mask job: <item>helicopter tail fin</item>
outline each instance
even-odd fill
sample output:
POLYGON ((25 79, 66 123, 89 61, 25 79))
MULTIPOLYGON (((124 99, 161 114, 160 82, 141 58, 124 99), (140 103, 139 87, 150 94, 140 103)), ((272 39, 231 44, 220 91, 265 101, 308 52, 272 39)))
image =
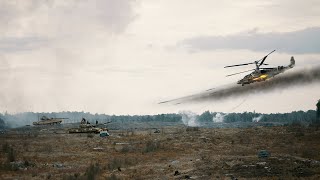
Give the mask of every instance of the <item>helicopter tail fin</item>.
POLYGON ((295 60, 293 56, 292 56, 290 60, 290 63, 288 67, 291 68, 293 68, 295 65, 295 60))

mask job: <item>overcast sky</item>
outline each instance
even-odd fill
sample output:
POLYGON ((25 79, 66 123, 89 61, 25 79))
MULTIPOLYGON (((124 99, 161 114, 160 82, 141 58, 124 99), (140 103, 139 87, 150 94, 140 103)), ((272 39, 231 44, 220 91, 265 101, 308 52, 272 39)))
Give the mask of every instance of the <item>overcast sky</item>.
POLYGON ((303 1, 293 0, 245 0, 237 2, 229 0, 222 1, 208 0, 126 0, 1 0, 0 8, 0 111, 16 112, 31 111, 40 112, 63 111, 83 111, 95 113, 120 114, 147 114, 168 113, 189 110, 200 113, 206 110, 229 112, 255 111, 265 113, 315 109, 316 102, 320 97, 320 84, 314 84, 301 87, 297 86, 262 94, 254 94, 224 101, 179 106, 157 105, 158 102, 192 94, 223 85, 233 83, 242 78, 242 75, 226 78, 225 75, 252 68, 248 67, 224 69, 225 65, 250 62, 261 58, 274 49, 278 50, 265 61, 274 66, 289 64, 290 56, 295 56, 297 66, 294 69, 320 65, 320 1, 316 0, 303 1))

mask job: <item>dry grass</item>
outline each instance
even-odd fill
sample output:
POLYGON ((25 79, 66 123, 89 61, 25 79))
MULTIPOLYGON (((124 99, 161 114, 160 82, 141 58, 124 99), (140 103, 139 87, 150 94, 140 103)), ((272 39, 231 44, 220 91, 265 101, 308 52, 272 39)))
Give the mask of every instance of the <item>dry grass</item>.
POLYGON ((0 136, 1 151, 0 156, 0 179, 13 179, 21 177, 28 179, 150 179, 162 178, 169 179, 181 179, 188 177, 195 179, 219 179, 235 177, 236 178, 256 178, 260 179, 278 177, 286 179, 298 178, 315 179, 320 178, 320 146, 319 142, 320 130, 303 127, 281 127, 234 129, 210 129, 200 128, 194 129, 188 128, 174 127, 172 128, 162 128, 159 134, 149 130, 110 131, 111 136, 103 139, 98 136, 89 137, 85 134, 56 134, 49 131, 22 133, 12 132, 0 136), (271 152, 271 157, 267 159, 258 159, 257 154, 262 148, 271 152), (18 165, 14 170, 11 161, 18 165), (179 171, 179 175, 174 176, 175 171, 179 171))

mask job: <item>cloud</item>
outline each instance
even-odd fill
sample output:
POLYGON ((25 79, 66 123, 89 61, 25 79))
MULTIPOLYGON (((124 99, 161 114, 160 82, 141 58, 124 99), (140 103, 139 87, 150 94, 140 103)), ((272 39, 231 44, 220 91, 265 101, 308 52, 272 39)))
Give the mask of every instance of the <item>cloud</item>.
POLYGON ((281 32, 259 33, 256 29, 247 33, 240 33, 232 35, 224 36, 202 36, 186 39, 178 43, 178 47, 182 47, 192 51, 206 51, 222 49, 243 49, 255 51, 269 51, 273 49, 277 49, 277 51, 282 52, 299 54, 316 53, 320 53, 320 27, 314 27, 305 29, 291 32, 281 32))
POLYGON ((61 0, 49 0, 45 1, 39 0, 30 0, 26 1, 12 0, 5 0, 0 2, 0 23, 5 26, 0 26, 0 31, 8 33, 7 31, 11 30, 14 32, 37 33, 35 32, 45 30, 49 27, 59 26, 64 25, 64 27, 58 27, 60 32, 69 31, 71 27, 76 24, 80 24, 84 29, 88 25, 98 24, 115 33, 122 32, 127 27, 129 23, 133 21, 136 16, 133 10, 134 0, 106 0, 102 1, 98 0, 71 0, 67 1, 61 0), (37 26, 42 26, 39 30, 37 26), (21 30, 18 29, 14 30, 14 28, 20 28, 21 30))
POLYGON ((72 0, 68 1, 58 0, 49 0, 45 1, 39 0, 30 0, 26 1, 12 0, 5 0, 0 2, 0 34, 0 52, 13 52, 17 51, 38 49, 39 45, 43 45, 65 47, 65 43, 74 44, 82 44, 78 42, 94 38, 98 38, 102 39, 107 36, 115 35, 123 33, 131 22, 135 19, 136 15, 133 9, 135 0, 106 0, 102 1, 98 0, 72 0))
MULTIPOLYGON (((100 82, 95 81, 96 76, 88 73, 88 69, 98 67, 108 66, 113 56, 115 44, 120 36, 124 35, 128 27, 136 18, 136 13, 134 9, 136 2, 135 0, 47 0, 30 0, 26 1, 14 0, 2 0, 0 4, 0 63, 1 67, 0 76, 0 82, 4 88, 0 89, 0 109, 10 109, 14 111, 25 111, 32 108, 27 107, 28 104, 34 106, 34 99, 41 99, 46 98, 51 103, 50 108, 59 107, 68 107, 69 104, 64 96, 77 96, 90 93, 83 87, 91 85, 101 86, 100 82), (74 88, 79 89, 74 94, 74 88)), ((39 106, 44 107, 48 103, 38 104, 39 106)))
POLYGON ((37 37, 24 37, 20 38, 14 37, 7 37, 9 38, 4 38, 0 39, 0 53, 2 52, 6 52, 6 53, 10 52, 14 52, 31 50, 40 48, 46 45, 49 39, 37 37))

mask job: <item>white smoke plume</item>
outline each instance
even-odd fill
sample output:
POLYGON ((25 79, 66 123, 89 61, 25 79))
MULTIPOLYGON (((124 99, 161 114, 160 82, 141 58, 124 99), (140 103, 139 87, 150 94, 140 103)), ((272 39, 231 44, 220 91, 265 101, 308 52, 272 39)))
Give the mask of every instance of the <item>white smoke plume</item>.
POLYGON ((215 123, 219 123, 224 121, 224 117, 228 114, 217 113, 214 117, 213 115, 213 122, 215 123))
POLYGON ((255 117, 254 118, 253 117, 252 122, 259 122, 263 117, 263 115, 259 115, 261 116, 255 117))
POLYGON ((179 114, 181 115, 182 119, 182 121, 184 125, 194 127, 199 126, 198 117, 199 116, 195 113, 190 111, 180 111, 179 114))

